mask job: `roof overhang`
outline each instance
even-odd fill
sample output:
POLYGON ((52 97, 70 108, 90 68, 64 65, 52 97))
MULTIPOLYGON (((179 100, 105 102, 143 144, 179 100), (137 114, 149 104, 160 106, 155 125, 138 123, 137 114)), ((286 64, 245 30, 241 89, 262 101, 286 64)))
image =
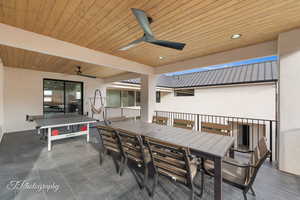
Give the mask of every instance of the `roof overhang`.
MULTIPOLYGON (((106 87, 108 88, 106 89, 111 89, 128 90, 140 90, 140 84, 135 84, 119 82, 114 82, 106 87)), ((156 88, 157 91, 166 92, 172 92, 173 90, 173 88, 159 87, 158 85, 156 88)))

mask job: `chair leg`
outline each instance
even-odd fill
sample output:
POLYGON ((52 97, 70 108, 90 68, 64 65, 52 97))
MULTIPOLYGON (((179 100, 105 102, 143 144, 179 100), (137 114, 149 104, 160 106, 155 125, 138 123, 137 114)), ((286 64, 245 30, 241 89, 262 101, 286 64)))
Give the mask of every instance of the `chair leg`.
POLYGON ((147 186, 148 178, 149 174, 148 176, 149 173, 148 166, 147 164, 144 164, 144 178, 142 188, 143 189, 147 186))
POLYGON ((99 155, 100 166, 101 164, 102 166, 102 164, 104 160, 105 154, 106 156, 107 151, 105 148, 104 150, 100 150, 99 155))
POLYGON ((247 192, 245 191, 243 191, 244 200, 247 200, 247 192))
POLYGON ((157 172, 154 176, 154 180, 152 188, 152 192, 151 192, 150 196, 153 197, 155 193, 156 186, 158 182, 158 176, 157 172))
POLYGON ((204 189, 204 178, 205 174, 203 170, 201 173, 201 187, 200 198, 202 198, 204 189))
POLYGON ((127 157, 125 157, 123 162, 121 162, 120 172, 120 176, 122 176, 126 166, 127 166, 127 161, 128 161, 127 157))
POLYGON ((99 152, 99 160, 101 166, 103 162, 103 157, 102 152, 99 152))
POLYGON ((124 159, 121 155, 119 166, 117 170, 117 172, 121 177, 121 171, 123 167, 124 159))
POLYGON ((256 194, 252 186, 250 186, 250 189, 254 197, 255 195, 256 197, 256 194))
POLYGON ((195 194, 194 187, 192 185, 191 190, 191 195, 190 200, 194 200, 195 194))

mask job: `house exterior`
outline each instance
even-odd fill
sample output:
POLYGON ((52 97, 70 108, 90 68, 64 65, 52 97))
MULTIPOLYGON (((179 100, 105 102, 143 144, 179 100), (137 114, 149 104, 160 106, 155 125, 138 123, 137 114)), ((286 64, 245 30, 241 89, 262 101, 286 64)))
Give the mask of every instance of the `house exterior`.
MULTIPOLYGON (((156 91, 156 110, 167 111, 173 111, 189 113, 195 113, 243 117, 248 118, 270 119, 275 120, 276 116, 277 70, 277 61, 266 62, 206 71, 187 74, 172 77, 163 75, 158 77, 156 91)), ((107 87, 107 107, 131 107, 140 106, 140 96, 139 92, 140 88, 139 79, 113 83, 107 87)))
MULTIPOLYGON (((156 99, 155 110, 162 111, 185 113, 190 113, 221 116, 226 116, 255 119, 276 120, 277 72, 277 61, 266 62, 206 71, 192 73, 175 76, 167 76, 163 75, 158 78, 156 92, 156 99)), ((135 79, 126 81, 114 83, 107 88, 107 105, 110 107, 120 107, 139 108, 140 102, 140 79, 135 79)), ((226 120, 225 124, 229 124, 232 128, 232 132, 236 140, 235 146, 247 146, 248 149, 252 147, 252 143, 256 143, 259 138, 263 136, 269 137, 269 126, 259 122, 246 123, 245 121, 239 121, 226 120)), ((128 112, 122 114, 129 117, 140 114, 136 111, 128 112)), ((110 117, 115 117, 120 113, 111 109, 109 113, 110 117)))

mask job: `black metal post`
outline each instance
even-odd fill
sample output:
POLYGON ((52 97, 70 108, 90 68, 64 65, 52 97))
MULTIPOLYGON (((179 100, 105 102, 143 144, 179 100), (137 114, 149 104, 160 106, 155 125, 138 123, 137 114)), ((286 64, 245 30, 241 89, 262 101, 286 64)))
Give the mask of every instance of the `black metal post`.
POLYGON ((200 129, 199 117, 200 117, 198 113, 197 116, 197 131, 201 130, 200 129))
POLYGON ((272 156, 273 158, 272 153, 273 155, 273 121, 270 121, 270 152, 271 150, 270 158, 270 162, 274 161, 273 160, 272 156))

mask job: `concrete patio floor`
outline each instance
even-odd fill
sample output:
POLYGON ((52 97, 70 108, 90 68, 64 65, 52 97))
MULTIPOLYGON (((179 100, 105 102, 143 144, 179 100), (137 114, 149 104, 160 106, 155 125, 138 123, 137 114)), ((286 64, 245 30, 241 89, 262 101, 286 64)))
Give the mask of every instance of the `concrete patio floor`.
MULTIPOLYGON (((111 156, 106 156, 105 160, 102 166, 99 165, 99 147, 96 129, 92 129, 91 143, 87 144, 84 138, 81 137, 54 142, 52 151, 48 153, 46 145, 42 143, 34 131, 27 131, 9 134, 5 134, 0 145, 0 200, 24 200, 28 199, 33 200, 82 200, 91 200, 95 199, 112 200, 121 199, 119 200, 151 199, 146 192, 139 189, 134 173, 128 167, 121 178, 116 172, 116 166, 111 156), (59 186, 58 191, 50 190, 35 191, 31 189, 14 190, 9 186, 17 180, 24 181, 28 183, 39 185, 44 184, 50 185, 54 183, 59 186)), ((254 185, 257 196, 255 197, 248 193, 248 199, 265 200, 285 200, 289 199, 294 200, 300 200, 300 177, 295 176, 283 173, 273 168, 267 162, 260 171, 254 185)), ((160 182, 153 200, 176 200, 189 199, 189 190, 180 184, 175 184, 165 178, 160 178, 160 182)), ((224 200, 234 200, 243 199, 242 192, 224 183, 224 200)), ((205 176, 205 185, 203 199, 213 199, 213 179, 205 176)), ((201 177, 200 174, 195 182, 200 182, 201 177)))

